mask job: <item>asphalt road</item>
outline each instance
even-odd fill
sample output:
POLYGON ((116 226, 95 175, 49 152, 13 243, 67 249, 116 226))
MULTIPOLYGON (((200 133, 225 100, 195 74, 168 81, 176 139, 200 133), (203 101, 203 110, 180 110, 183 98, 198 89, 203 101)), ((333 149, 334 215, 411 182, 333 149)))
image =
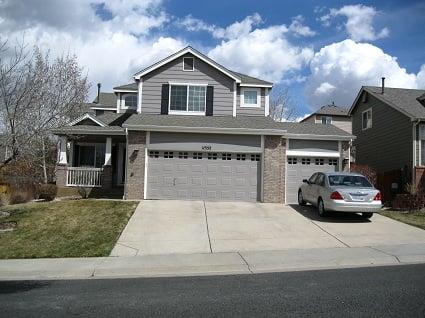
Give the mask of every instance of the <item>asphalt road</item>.
POLYGON ((0 282, 0 317, 186 317, 370 317, 425 317, 425 264, 417 265, 295 272, 245 275, 197 277, 132 279, 47 281, 0 282))

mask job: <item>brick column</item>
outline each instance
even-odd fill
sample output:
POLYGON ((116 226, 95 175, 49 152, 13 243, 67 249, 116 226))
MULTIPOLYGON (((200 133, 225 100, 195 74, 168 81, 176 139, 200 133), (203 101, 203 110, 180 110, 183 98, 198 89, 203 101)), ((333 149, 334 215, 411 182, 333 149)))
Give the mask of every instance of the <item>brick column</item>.
POLYGON ((66 187, 67 182, 66 177, 67 179, 67 170, 68 166, 67 164, 63 164, 59 163, 57 164, 56 165, 56 174, 55 172, 56 178, 56 183, 57 187, 66 187))
POLYGON ((111 189, 112 187, 112 166, 110 165, 104 165, 103 168, 103 170, 101 174, 101 181, 102 189, 111 189))
POLYGON ((270 203, 285 203, 285 171, 286 149, 286 140, 281 138, 281 136, 265 136, 264 149, 264 154, 263 189, 263 202, 270 203))
POLYGON ((144 190, 145 154, 146 136, 146 132, 140 131, 129 131, 127 138, 128 138, 127 153, 128 158, 126 167, 127 175, 125 189, 125 199, 144 199, 144 190))

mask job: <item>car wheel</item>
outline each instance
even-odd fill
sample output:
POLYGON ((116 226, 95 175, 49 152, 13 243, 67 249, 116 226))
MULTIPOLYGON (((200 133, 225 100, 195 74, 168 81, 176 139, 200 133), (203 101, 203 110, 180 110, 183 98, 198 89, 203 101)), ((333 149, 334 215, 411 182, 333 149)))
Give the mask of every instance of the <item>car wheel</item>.
POLYGON ((300 189, 298 192, 298 203, 300 206, 304 206, 306 205, 306 201, 304 201, 303 197, 302 192, 300 189))
POLYGON ((324 206, 323 200, 320 198, 319 197, 318 204, 318 213, 320 217, 324 217, 326 214, 326 212, 324 206))
POLYGON ((370 219, 373 215, 373 213, 369 212, 363 212, 362 215, 362 217, 366 219, 370 219))

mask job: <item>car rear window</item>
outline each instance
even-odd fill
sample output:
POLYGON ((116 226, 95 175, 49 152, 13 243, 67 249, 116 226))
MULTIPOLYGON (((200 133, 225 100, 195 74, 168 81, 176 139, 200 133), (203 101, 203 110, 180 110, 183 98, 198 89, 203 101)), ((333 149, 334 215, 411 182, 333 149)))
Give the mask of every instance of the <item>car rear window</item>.
POLYGON ((369 181, 364 177, 363 176, 343 175, 330 175, 328 178, 330 186, 337 186, 358 187, 373 187, 369 181))

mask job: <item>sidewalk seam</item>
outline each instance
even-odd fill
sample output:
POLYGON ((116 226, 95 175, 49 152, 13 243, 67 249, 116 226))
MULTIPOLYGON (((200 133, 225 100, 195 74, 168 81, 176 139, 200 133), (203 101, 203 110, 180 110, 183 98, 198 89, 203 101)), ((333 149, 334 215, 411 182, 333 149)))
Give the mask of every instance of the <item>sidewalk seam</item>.
POLYGON ((249 264, 239 251, 236 253, 239 255, 246 265, 248 270, 251 274, 255 274, 254 273, 251 269, 249 264))
POLYGON ((210 236, 209 229, 208 219, 207 214, 205 201, 203 201, 204 211, 205 218, 206 222, 206 227, 208 239, 209 244, 210 252, 213 253, 212 249, 210 236))
POLYGON ((377 251, 390 256, 394 257, 397 261, 398 263, 402 264, 402 263, 398 257, 398 256, 395 255, 381 250, 375 247, 369 246, 369 248, 370 248, 377 251))

